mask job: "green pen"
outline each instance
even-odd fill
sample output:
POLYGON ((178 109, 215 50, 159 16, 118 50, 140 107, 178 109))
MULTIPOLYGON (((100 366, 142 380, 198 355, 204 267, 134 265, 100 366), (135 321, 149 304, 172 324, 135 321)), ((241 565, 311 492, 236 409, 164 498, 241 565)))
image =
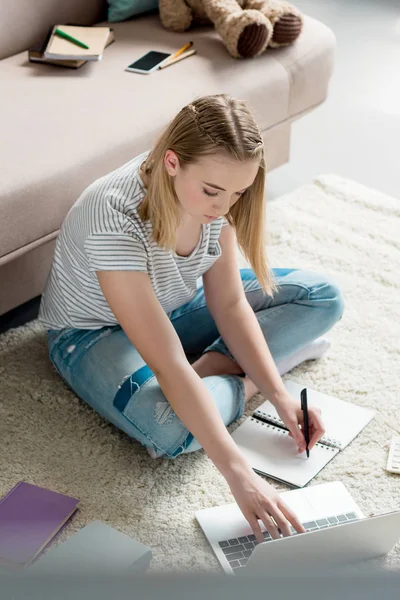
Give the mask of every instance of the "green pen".
POLYGON ((59 35, 58 36, 68 40, 69 41, 83 48, 88 49, 89 49, 89 46, 88 46, 84 43, 74 38, 60 29, 56 28, 55 30, 55 34, 59 35))

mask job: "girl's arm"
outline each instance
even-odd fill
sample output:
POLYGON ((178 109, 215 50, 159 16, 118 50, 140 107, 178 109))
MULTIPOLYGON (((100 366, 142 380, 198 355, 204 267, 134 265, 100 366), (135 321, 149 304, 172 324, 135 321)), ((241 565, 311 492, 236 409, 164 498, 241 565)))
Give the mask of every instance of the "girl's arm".
MULTIPOLYGON (((253 309, 247 301, 236 260, 236 235, 231 226, 224 226, 220 238, 222 255, 203 276, 204 290, 207 304, 223 339, 238 364, 256 385, 264 397, 268 398, 274 405, 297 445, 300 453, 305 449, 304 426, 300 402, 289 394, 279 373, 253 309)), ((310 450, 325 432, 319 410, 315 407, 309 407, 309 416, 313 435, 310 450)))
POLYGON ((241 452, 227 431, 213 399, 202 380, 194 370, 187 359, 176 331, 158 301, 147 273, 131 271, 96 271, 101 288, 108 303, 124 331, 143 359, 155 375, 162 390, 176 414, 202 446, 221 473, 227 478, 241 465, 245 470, 249 468, 241 452))
POLYGON ((262 393, 266 397, 273 403, 286 395, 286 389, 278 371, 254 312, 246 298, 237 263, 237 247, 235 230, 228 225, 222 228, 220 239, 222 255, 203 276, 204 291, 208 307, 215 321, 222 338, 237 362, 262 393))
POLYGON ((201 379, 189 363, 173 326, 157 300, 147 273, 131 271, 98 271, 97 276, 106 299, 125 332, 146 363, 155 374, 162 390, 176 414, 202 446, 208 455, 225 478, 238 505, 260 543, 264 540, 258 519, 262 520, 266 528, 274 539, 279 537, 278 526, 285 535, 290 535, 290 522, 298 532, 305 531, 298 518, 289 508, 275 489, 253 471, 227 430, 211 395, 201 379))

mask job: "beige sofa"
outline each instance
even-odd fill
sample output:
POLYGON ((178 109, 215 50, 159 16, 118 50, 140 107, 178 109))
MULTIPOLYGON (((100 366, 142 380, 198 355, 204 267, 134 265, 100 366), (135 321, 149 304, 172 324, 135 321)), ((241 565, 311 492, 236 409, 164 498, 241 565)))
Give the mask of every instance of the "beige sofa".
POLYGON ((96 179, 150 147, 160 130, 184 104, 201 95, 224 92, 245 99, 254 112, 266 141, 269 170, 288 161, 291 123, 324 101, 333 68, 335 37, 331 30, 316 20, 306 17, 304 30, 295 44, 287 48, 269 50, 259 58, 242 61, 231 58, 212 28, 200 28, 181 34, 165 31, 155 13, 114 24, 116 41, 106 50, 102 61, 87 64, 78 70, 28 63, 26 49, 44 37, 50 24, 71 22, 93 24, 106 20, 107 8, 104 0, 34 0, 3 0, 0 4, 0 120, 1 142, 0 179, 0 315, 41 294, 49 271, 56 238, 62 220, 83 189, 96 179), (199 54, 172 67, 147 76, 124 72, 125 67, 148 50, 174 51, 192 39, 199 54))

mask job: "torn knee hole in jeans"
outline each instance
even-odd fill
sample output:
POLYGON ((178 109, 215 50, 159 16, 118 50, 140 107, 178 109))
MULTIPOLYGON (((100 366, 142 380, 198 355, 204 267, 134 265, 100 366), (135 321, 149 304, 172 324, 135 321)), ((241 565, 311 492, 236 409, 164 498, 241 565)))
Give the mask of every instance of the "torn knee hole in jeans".
POLYGON ((135 381, 132 381, 133 375, 128 375, 123 378, 123 379, 117 388, 121 389, 125 382, 129 379, 130 383, 130 396, 133 396, 135 392, 137 392, 140 388, 139 384, 135 381))
MULTIPOLYGON (((141 388, 145 384, 151 379, 155 377, 153 372, 146 365, 131 375, 126 375, 118 386, 118 391, 114 400, 114 405, 122 412, 128 403, 141 388)), ((155 422, 162 426, 167 425, 173 418, 174 412, 169 402, 165 400, 166 401, 156 401, 154 409, 154 416, 155 422)), ((150 396, 147 401, 151 402, 150 396)), ((156 389, 153 393, 157 393, 156 389)))
POLYGON ((155 419, 160 425, 164 425, 171 420, 173 412, 171 405, 167 402, 157 402, 155 410, 155 419))

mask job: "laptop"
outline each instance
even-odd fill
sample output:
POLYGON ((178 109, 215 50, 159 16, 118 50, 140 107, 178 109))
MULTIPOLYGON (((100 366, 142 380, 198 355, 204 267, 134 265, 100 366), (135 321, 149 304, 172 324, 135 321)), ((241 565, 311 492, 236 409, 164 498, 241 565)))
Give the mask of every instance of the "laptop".
POLYGON ((240 575, 271 575, 304 574, 311 568, 314 573, 318 570, 330 570, 342 566, 360 562, 387 554, 400 538, 400 510, 366 518, 342 482, 336 481, 280 493, 286 503, 296 514, 307 531, 299 535, 291 526, 292 536, 282 537, 273 540, 260 520, 259 523, 264 535, 264 543, 258 544, 250 526, 236 503, 203 509, 196 512, 196 517, 224 571, 229 574, 240 575))

